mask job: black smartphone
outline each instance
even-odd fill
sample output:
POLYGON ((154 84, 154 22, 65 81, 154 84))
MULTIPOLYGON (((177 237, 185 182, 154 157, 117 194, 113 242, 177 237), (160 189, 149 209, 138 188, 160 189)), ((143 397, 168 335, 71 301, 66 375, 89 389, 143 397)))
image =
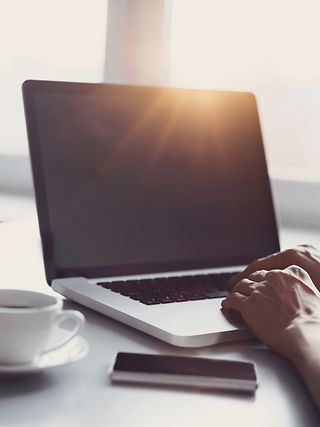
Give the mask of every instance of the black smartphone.
POLYGON ((110 377, 112 382, 133 382, 137 383, 197 387, 201 388, 245 392, 253 393, 257 387, 257 378, 254 364, 250 362, 235 361, 219 359, 165 355, 129 353, 120 352, 116 356, 110 367, 110 377))

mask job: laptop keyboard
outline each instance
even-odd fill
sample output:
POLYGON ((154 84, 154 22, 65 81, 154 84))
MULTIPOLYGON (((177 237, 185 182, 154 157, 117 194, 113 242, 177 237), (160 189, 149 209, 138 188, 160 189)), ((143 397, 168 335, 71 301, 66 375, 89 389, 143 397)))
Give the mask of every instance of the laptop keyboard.
POLYGON ((172 277, 149 278, 147 279, 106 282, 100 282, 98 285, 144 304, 149 305, 200 300, 222 297, 228 296, 228 282, 235 273, 220 273, 200 275, 195 275, 172 277))

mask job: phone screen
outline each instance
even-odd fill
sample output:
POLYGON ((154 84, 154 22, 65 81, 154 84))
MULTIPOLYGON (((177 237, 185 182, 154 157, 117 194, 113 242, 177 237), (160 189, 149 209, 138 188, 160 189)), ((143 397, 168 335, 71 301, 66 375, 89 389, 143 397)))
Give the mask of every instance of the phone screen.
POLYGON ((250 362, 236 361, 196 357, 129 353, 118 353, 114 363, 111 375, 112 381, 128 381, 196 386, 214 388, 227 388, 235 390, 252 391, 257 387, 257 379, 254 364, 250 362))

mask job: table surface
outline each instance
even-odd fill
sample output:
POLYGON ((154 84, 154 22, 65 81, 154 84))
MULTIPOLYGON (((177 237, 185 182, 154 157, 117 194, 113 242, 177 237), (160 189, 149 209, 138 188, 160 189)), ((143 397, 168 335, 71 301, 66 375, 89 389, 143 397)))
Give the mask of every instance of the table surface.
MULTIPOLYGON (((81 309, 87 320, 81 334, 89 342, 90 350, 86 358, 75 364, 32 375, 11 377, 0 377, 0 426, 46 427, 119 426, 184 426, 259 426, 304 427, 320 425, 320 420, 303 384, 293 368, 287 361, 271 351, 257 341, 244 341, 197 349, 186 349, 176 348, 70 301, 64 301, 65 308, 81 309), (255 396, 228 394, 193 389, 171 388, 153 386, 111 385, 108 376, 108 365, 117 351, 177 354, 254 361, 256 366, 259 385, 255 396)), ((0 225, 0 254, 1 288, 19 288, 37 290, 49 293, 53 291, 46 285, 42 263, 40 239, 35 217, 26 220, 7 222, 0 225)), ((306 242, 320 246, 320 231, 288 229, 281 230, 282 248, 306 242)))

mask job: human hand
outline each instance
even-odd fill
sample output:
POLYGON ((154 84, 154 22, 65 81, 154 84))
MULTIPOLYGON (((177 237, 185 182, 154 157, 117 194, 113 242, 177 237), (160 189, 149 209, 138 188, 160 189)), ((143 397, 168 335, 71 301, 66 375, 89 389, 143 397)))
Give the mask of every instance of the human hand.
POLYGON ((296 265, 307 271, 315 286, 320 290, 320 251, 311 245, 300 245, 295 248, 285 250, 257 260, 253 262, 242 272, 234 276, 231 280, 229 285, 231 290, 240 280, 248 277, 252 273, 256 271, 263 270, 284 269, 292 265, 296 265))
POLYGON ((298 334, 304 324, 317 323, 320 331, 320 293, 314 285, 308 273, 298 266, 290 266, 283 270, 257 271, 237 283, 228 297, 222 303, 222 309, 232 309, 239 312, 245 322, 260 340, 276 351, 294 362, 300 345, 298 334))

